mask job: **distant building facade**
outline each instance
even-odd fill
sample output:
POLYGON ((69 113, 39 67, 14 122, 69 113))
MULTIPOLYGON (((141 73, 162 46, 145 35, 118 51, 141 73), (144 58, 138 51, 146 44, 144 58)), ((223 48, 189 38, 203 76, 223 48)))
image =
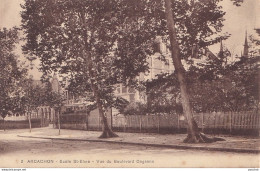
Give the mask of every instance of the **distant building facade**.
MULTIPOLYGON (((46 118, 52 123, 55 119, 55 113, 54 109, 53 109, 48 106, 40 106, 35 113, 35 114, 44 118, 46 118)), ((54 72, 54 74, 50 80, 51 91, 58 93, 64 93, 65 91, 62 87, 60 83, 56 74, 54 72)), ((43 83, 39 80, 33 80, 33 83, 34 85, 46 87, 48 85, 45 83, 43 83)))
MULTIPOLYGON (((163 43, 161 38, 157 38, 155 41, 154 45, 155 53, 147 58, 147 62, 149 67, 149 71, 144 73, 140 73, 140 74, 137 78, 137 80, 142 81, 144 81, 156 79, 157 75, 166 73, 170 74, 174 72, 174 68, 169 48, 167 47, 165 43, 163 43), (163 57, 163 59, 159 59, 163 57)), ((117 84, 116 87, 115 92, 115 96, 121 97, 129 101, 130 102, 146 102, 147 100, 147 96, 145 92, 143 91, 139 91, 133 88, 125 86, 122 84, 117 84)))
MULTIPOLYGON (((139 81, 146 81, 156 79, 158 75, 166 73, 171 74, 174 72, 174 68, 170 50, 165 43, 161 38, 156 38, 154 45, 155 53, 147 58, 147 61, 149 69, 146 73, 141 73, 136 79, 139 81), (163 56, 163 59, 160 58, 163 56)), ((130 102, 147 102, 147 96, 145 91, 139 91, 132 87, 129 87, 122 84, 116 84, 114 92, 115 96, 124 98, 130 102)), ((61 88, 59 81, 56 75, 54 75, 51 81, 52 86, 54 91, 58 92, 63 91, 66 97, 67 101, 67 105, 83 105, 88 102, 86 102, 86 97, 82 96, 75 96, 70 92, 61 88)), ((216 55, 207 48, 204 49, 204 55, 205 57, 201 60, 210 59, 218 59, 219 54, 223 53, 224 49, 221 40, 220 47, 220 52, 216 55)), ((244 50, 243 55, 248 57, 249 47, 247 40, 247 34, 246 36, 244 46, 244 50)), ((67 82, 65 88, 69 83, 67 82)), ((197 62, 201 62, 199 59, 197 62)))

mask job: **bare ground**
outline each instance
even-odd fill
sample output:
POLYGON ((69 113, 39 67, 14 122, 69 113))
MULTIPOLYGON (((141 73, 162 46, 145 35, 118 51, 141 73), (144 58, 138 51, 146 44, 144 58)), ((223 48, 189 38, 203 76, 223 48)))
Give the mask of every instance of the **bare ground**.
MULTIPOLYGON (((259 154, 239 153, 221 152, 190 150, 182 150, 152 147, 103 143, 80 141, 54 140, 17 137, 17 135, 26 134, 30 135, 35 134, 39 135, 41 133, 46 135, 57 136, 57 130, 53 130, 49 128, 41 129, 34 129, 32 133, 28 133, 28 130, 10 130, 5 132, 1 131, 0 134, 0 167, 255 167, 259 168, 259 154)), ((158 137, 154 134, 128 134, 120 133, 118 140, 124 140, 131 135, 134 140, 154 142, 158 137)), ((67 130, 62 130, 61 138, 69 135, 73 138, 78 137, 83 134, 86 139, 86 133, 90 138, 90 133, 93 137, 98 133, 92 132, 81 131, 67 130)), ((238 143, 243 144, 244 141, 242 137, 238 143)), ((159 135, 162 136, 167 139, 167 135, 159 135)), ((180 141, 182 137, 179 137, 180 141)))

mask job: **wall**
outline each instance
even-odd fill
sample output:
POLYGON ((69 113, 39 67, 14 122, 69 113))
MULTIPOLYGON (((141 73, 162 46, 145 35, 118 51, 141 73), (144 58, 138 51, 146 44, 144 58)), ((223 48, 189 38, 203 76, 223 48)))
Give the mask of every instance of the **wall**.
MULTIPOLYGON (((4 120, 0 120, 0 129, 3 130, 4 128, 7 129, 23 129, 28 128, 29 130, 29 121, 27 120, 8 120, 4 122, 2 121, 4 120)), ((39 118, 35 119, 31 119, 32 128, 46 127, 49 126, 49 123, 47 119, 43 119, 45 120, 43 121, 39 118)))

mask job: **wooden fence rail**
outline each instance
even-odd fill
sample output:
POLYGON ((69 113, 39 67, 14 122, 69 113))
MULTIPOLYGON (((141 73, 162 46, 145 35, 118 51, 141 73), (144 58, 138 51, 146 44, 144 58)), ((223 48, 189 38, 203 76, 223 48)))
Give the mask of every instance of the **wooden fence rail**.
MULTIPOLYGON (((108 118, 109 126, 111 123, 114 130, 124 131, 147 132, 163 132, 165 131, 170 132, 186 128, 186 121, 183 116, 180 116, 176 114, 160 114, 156 115, 132 115, 122 116, 124 115, 117 116, 113 116, 111 120, 111 114, 108 118)), ((219 129, 231 132, 235 130, 260 130, 260 115, 256 113, 245 112, 243 113, 229 113, 204 113, 194 114, 194 118, 199 126, 203 131, 206 130, 213 129, 217 130, 219 129)), ((81 125, 81 129, 91 130, 101 130, 102 128, 101 118, 96 115, 89 116, 85 114, 81 114, 76 116, 75 114, 66 114, 61 117, 61 123, 67 128, 69 128, 69 124, 74 124, 73 128, 77 129, 77 125, 81 125)))

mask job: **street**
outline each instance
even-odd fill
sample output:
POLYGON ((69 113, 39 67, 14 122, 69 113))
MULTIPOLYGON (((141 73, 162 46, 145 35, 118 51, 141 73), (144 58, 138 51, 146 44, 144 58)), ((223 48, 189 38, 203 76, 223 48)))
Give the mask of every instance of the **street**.
POLYGON ((182 150, 163 148, 128 145, 121 145, 115 144, 80 141, 58 140, 52 140, 17 137, 18 134, 29 130, 9 130, 0 132, 0 152, 1 162, 0 167, 23 167, 27 168, 32 167, 254 167, 259 165, 259 155, 255 154, 205 151, 193 150, 182 150))

